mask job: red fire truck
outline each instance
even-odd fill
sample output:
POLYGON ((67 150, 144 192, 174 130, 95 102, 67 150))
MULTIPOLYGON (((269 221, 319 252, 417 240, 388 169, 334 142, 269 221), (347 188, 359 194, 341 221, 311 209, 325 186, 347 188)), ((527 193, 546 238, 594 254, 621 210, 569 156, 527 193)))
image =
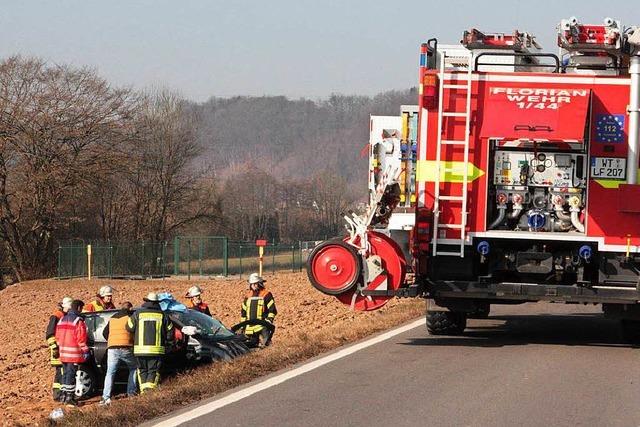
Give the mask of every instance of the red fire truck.
POLYGON ((346 215, 348 236, 320 243, 308 257, 308 276, 315 288, 338 299, 354 310, 376 310, 394 296, 427 298, 427 327, 432 334, 459 334, 465 329, 467 317, 488 315, 491 304, 514 304, 536 301, 602 305, 605 315, 621 318, 624 332, 640 331, 640 234, 639 135, 640 97, 640 29, 623 27, 619 21, 607 17, 601 25, 585 25, 570 17, 558 25, 558 54, 544 53, 532 35, 516 31, 512 34, 465 31, 460 44, 442 45, 434 38, 421 46, 417 107, 404 106, 399 119, 372 117, 370 149, 370 204, 365 213, 346 215))

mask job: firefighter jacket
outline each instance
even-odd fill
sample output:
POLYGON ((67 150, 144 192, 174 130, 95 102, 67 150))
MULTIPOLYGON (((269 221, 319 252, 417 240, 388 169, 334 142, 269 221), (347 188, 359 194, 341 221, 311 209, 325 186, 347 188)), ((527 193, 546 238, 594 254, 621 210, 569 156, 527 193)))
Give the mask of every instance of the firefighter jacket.
POLYGON ((111 310, 116 308, 113 302, 106 303, 99 297, 84 306, 83 312, 94 312, 107 310, 111 310))
POLYGON ((55 338, 59 346, 60 360, 63 363, 81 363, 85 361, 84 355, 89 353, 89 349, 87 343, 87 330, 83 317, 77 312, 73 311, 69 311, 58 323, 56 327, 55 338))
POLYGON ((135 356, 160 356, 165 354, 165 348, 169 342, 174 340, 173 325, 167 314, 163 312, 157 302, 146 302, 130 316, 125 329, 134 334, 134 339, 133 350, 135 356))
POLYGON ((196 305, 191 301, 187 301, 187 307, 190 309, 198 311, 209 316, 211 316, 211 314, 208 306, 206 303, 202 302, 196 305))
POLYGON ((127 324, 129 320, 129 314, 128 310, 124 309, 113 315, 106 326, 103 331, 103 336, 107 341, 107 348, 129 348, 133 346, 133 334, 127 330, 127 324))
POLYGON ((55 337, 56 327, 60 320, 64 316, 64 312, 60 309, 56 309, 51 315, 47 326, 45 335, 47 343, 49 347, 50 353, 50 364, 53 366, 61 366, 62 364, 59 358, 59 348, 55 337))
MULTIPOLYGON (((272 323, 277 315, 277 311, 274 298, 270 292, 263 288, 257 292, 249 291, 242 305, 241 316, 241 321, 254 320, 264 320, 272 323)), ((265 327, 261 325, 249 325, 245 327, 245 334, 250 335, 258 333, 265 327)))

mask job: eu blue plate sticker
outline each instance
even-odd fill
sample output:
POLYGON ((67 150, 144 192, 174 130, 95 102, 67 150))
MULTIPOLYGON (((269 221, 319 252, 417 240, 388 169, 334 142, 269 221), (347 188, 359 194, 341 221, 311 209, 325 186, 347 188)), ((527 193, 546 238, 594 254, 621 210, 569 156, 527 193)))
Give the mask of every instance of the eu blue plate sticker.
POLYGON ((624 126, 625 116, 622 114, 617 115, 599 114, 596 117, 596 141, 606 143, 617 143, 624 142, 624 126))

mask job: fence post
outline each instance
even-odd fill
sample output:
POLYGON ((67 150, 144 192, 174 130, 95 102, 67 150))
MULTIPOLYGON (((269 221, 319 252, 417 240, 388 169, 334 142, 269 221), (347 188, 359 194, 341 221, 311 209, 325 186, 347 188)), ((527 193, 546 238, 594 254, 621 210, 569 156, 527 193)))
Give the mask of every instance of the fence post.
POLYGON ((275 241, 274 243, 271 249, 272 249, 272 274, 274 274, 276 270, 275 264, 276 250, 275 241))
POLYGON ((241 278, 243 273, 242 264, 242 244, 239 244, 239 264, 240 276, 241 278))
POLYGON ((189 239, 187 240, 188 252, 188 263, 187 267, 188 271, 188 280, 192 279, 191 278, 191 239, 189 239))
POLYGON ((108 269, 108 275, 111 280, 113 276, 113 246, 111 243, 111 241, 109 241, 109 250, 108 269))
POLYGON ((202 265, 203 251, 203 239, 201 236, 199 239, 199 274, 201 278, 203 275, 202 265))
POLYGON ((144 261, 145 253, 145 245, 144 240, 141 244, 141 251, 142 253, 140 259, 141 257, 141 277, 145 278, 144 277, 144 269, 145 259, 144 261))
POLYGON ((165 262, 166 252, 167 242, 166 240, 162 242, 161 261, 161 272, 162 278, 164 281, 165 277, 165 272, 166 260, 165 262))
POLYGON ((61 276, 61 268, 62 260, 61 262, 62 252, 62 247, 59 243, 58 254, 58 260, 57 275, 59 279, 61 276))
POLYGON ((88 280, 91 280, 91 271, 92 255, 91 244, 88 244, 86 247, 87 259, 87 272, 88 280))
POLYGON ((179 263, 180 259, 179 252, 180 241, 178 236, 174 236, 174 275, 178 276, 179 272, 179 263))
POLYGON ((291 246, 292 254, 292 272, 295 272, 295 246, 293 245, 291 246))
POLYGON ((223 274, 225 277, 228 276, 228 238, 224 236, 223 241, 223 274))

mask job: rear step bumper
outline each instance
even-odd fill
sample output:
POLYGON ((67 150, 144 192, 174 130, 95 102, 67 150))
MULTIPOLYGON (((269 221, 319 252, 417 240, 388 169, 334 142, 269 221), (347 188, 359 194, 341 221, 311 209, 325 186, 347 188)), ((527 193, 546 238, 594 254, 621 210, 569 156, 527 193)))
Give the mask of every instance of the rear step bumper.
POLYGON ((513 283, 505 282, 492 284, 460 281, 438 281, 429 283, 426 287, 426 296, 430 298, 460 298, 520 301, 544 301, 586 303, 633 304, 640 301, 640 291, 637 287, 607 286, 580 286, 576 285, 570 286, 537 284, 531 283, 513 283))

